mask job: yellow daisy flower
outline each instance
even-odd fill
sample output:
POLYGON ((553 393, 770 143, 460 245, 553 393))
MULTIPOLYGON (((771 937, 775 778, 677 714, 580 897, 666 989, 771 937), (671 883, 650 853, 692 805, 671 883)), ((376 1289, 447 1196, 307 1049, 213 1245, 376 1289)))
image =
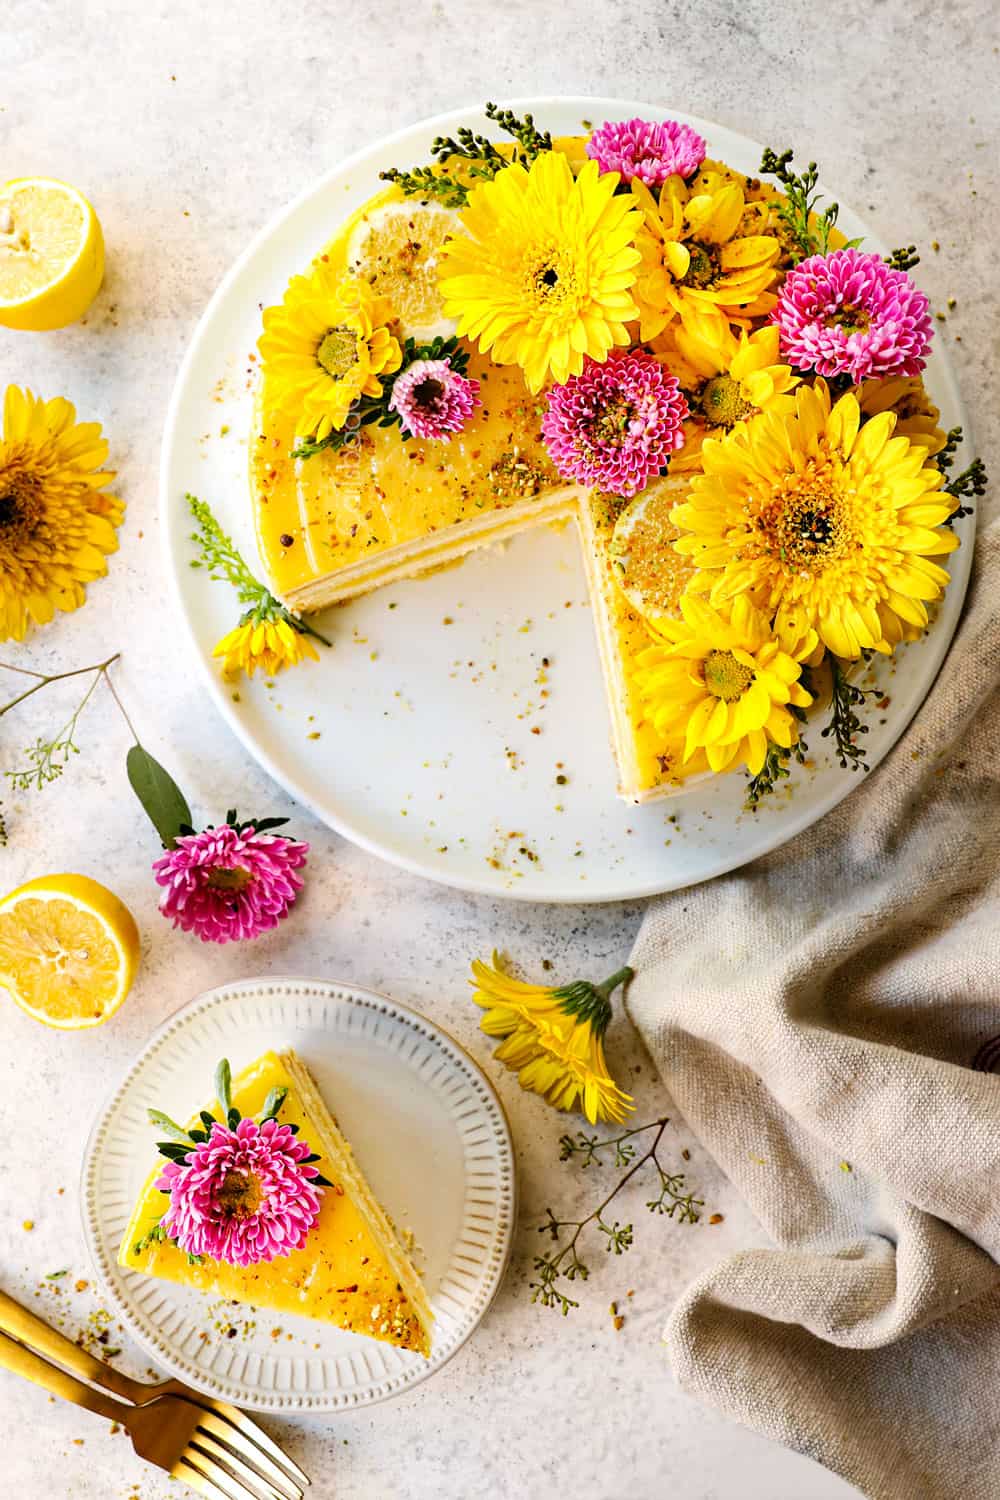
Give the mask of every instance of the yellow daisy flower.
POLYGON ((771 743, 787 748, 798 740, 798 722, 790 707, 807 708, 813 699, 799 681, 803 662, 817 654, 818 638, 810 628, 772 630, 766 617, 744 596, 736 598, 726 616, 701 599, 688 595, 681 600, 682 619, 662 619, 649 629, 654 642, 638 654, 634 678, 652 724, 666 735, 684 735, 684 760, 703 751, 712 771, 723 772, 745 764, 753 776, 762 768, 771 743))
POLYGON ((702 447, 703 474, 692 476, 688 499, 671 513, 683 534, 674 545, 711 576, 698 582, 716 605, 744 593, 776 620, 778 633, 804 617, 835 656, 854 660, 867 648, 889 654, 907 626, 922 630, 927 624, 926 603, 940 598, 950 576, 934 559, 957 548, 959 539, 943 525, 955 506, 950 496, 938 494, 943 476, 929 463, 927 447, 893 434, 897 418, 890 410, 862 422, 857 397, 849 391, 832 407, 826 383, 819 379, 813 387, 798 386, 794 414, 767 412, 722 439, 708 439, 702 447))
POLYGON ((644 342, 657 336, 674 318, 688 319, 700 313, 720 320, 746 320, 770 309, 775 299, 769 292, 781 246, 767 230, 767 206, 747 203, 742 186, 723 173, 710 171, 701 175, 696 191, 675 175, 664 181, 657 199, 638 178, 629 185, 644 217, 635 242, 642 260, 634 291, 640 310, 640 337, 644 342))
POLYGON ((107 572, 106 556, 117 549, 116 527, 121 523, 125 506, 115 497, 100 493, 116 476, 102 467, 109 452, 98 423, 77 424, 74 407, 62 397, 47 401, 13 385, 6 390, 0 446, 0 640, 23 639, 30 623, 45 624, 52 620, 56 610, 73 611, 85 602, 85 585, 107 572))
POLYGON ((612 1013, 609 995, 632 977, 632 970, 624 967, 598 987, 584 981, 556 988, 528 984, 504 974, 499 956, 494 952, 492 967, 476 959, 472 965, 475 1002, 486 1011, 480 1027, 488 1036, 504 1038, 494 1056, 519 1075, 521 1086, 546 1098, 549 1103, 561 1110, 581 1109, 592 1124, 600 1119, 620 1123, 634 1108, 633 1100, 611 1079, 605 1059, 602 1040, 612 1013))
POLYGON ((275 406, 296 413, 296 434, 319 441, 344 427, 352 405, 363 396, 378 397, 383 388, 379 377, 399 370, 402 360, 400 344, 388 326, 393 316, 389 300, 375 295, 366 282, 350 277, 341 278, 320 260, 308 275, 292 277, 281 304, 263 311, 264 332, 257 343, 275 406))
POLYGON ((931 400, 920 376, 865 380, 855 391, 864 419, 891 410, 897 417, 894 436, 906 436, 910 442, 924 447, 931 457, 945 447, 946 435, 938 425, 940 411, 931 400))
POLYGON ((749 420, 762 411, 793 412, 795 407, 793 392, 800 380, 789 365, 780 362, 778 327, 769 325, 749 334, 744 329, 737 335, 727 323, 699 314, 684 322, 676 321, 653 343, 653 353, 679 380, 692 414, 684 424, 685 444, 671 457, 671 473, 695 471, 701 469, 701 446, 706 436, 720 436, 738 422, 749 420))
POLYGON ((222 672, 225 677, 233 677, 243 672, 251 678, 259 667, 269 677, 306 659, 319 660, 318 652, 309 637, 280 616, 263 620, 254 615, 245 618, 218 642, 213 650, 213 657, 222 658, 222 672))
POLYGON ((521 365, 530 391, 537 393, 550 375, 559 383, 582 371, 585 355, 603 363, 611 349, 631 342, 624 324, 638 315, 630 293, 639 259, 633 241, 640 219, 628 194, 616 195, 617 173, 600 174, 597 163, 588 160, 575 179, 565 155, 551 151, 538 156, 528 169, 514 163, 474 189, 461 216, 465 231, 444 243, 438 280, 446 315, 457 320, 459 334, 477 341, 496 363, 521 365))

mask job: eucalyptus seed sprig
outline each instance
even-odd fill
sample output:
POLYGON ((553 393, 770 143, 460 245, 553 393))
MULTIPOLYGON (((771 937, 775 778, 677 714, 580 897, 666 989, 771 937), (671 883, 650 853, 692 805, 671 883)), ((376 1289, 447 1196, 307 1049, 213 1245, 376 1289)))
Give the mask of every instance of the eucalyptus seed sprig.
POLYGON ((532 1260, 537 1279, 529 1283, 531 1301, 559 1310, 564 1316, 580 1304, 561 1288, 560 1281, 587 1281, 591 1265, 581 1257, 578 1246, 583 1232, 592 1224, 604 1238, 606 1253, 620 1255, 633 1247, 633 1224, 605 1218, 606 1210, 626 1185, 649 1162, 655 1171, 658 1191, 646 1202, 647 1211, 692 1224, 699 1222, 704 1201, 688 1190, 684 1173, 665 1170, 657 1153, 670 1117, 663 1117, 604 1140, 581 1131, 575 1136, 567 1134, 560 1138, 560 1161, 579 1156, 581 1168, 604 1164, 604 1153, 612 1153, 613 1165, 627 1168, 612 1190, 589 1213, 580 1220, 562 1220, 549 1208, 537 1232, 551 1236, 556 1248, 532 1260), (652 1144, 637 1158, 634 1139, 655 1130, 652 1144), (561 1244, 564 1231, 573 1231, 561 1244))

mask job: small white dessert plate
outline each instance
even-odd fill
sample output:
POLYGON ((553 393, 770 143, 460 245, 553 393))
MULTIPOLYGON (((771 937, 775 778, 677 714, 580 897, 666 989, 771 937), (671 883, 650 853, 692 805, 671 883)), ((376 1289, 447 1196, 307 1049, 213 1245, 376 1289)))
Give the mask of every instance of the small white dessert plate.
MULTIPOLYGON (((335 643, 320 662, 283 674, 270 689, 259 678, 234 690, 221 681, 211 647, 236 621, 233 592, 193 569, 186 490, 205 498, 248 560, 255 558, 247 459, 261 307, 280 300, 290 276, 303 270, 350 212, 379 188, 379 170, 428 161, 432 139, 464 124, 496 133, 476 106, 413 125, 362 150, 310 186, 259 234, 224 278, 200 321, 178 376, 166 422, 161 469, 162 529, 172 589, 212 700, 250 752, 286 789, 338 832, 395 864, 458 888, 537 901, 608 901, 647 896, 706 880, 765 854, 807 828, 857 786, 862 776, 840 770, 817 722, 807 735, 812 768, 795 768, 792 790, 777 793, 755 814, 743 811, 747 783, 740 773, 698 781, 667 799, 636 807, 618 801, 605 694, 576 529, 536 529, 427 577, 386 588, 317 617, 316 623, 335 643)), ((905 729, 935 679, 957 624, 971 563, 975 518, 960 522, 961 548, 946 560, 953 579, 928 635, 875 668, 874 683, 891 701, 891 713, 870 712, 865 756, 873 769, 905 729)), ((555 134, 580 133, 586 120, 673 118, 691 123, 707 139, 709 154, 753 175, 761 160, 761 146, 729 129, 667 107, 613 98, 536 98, 507 101, 555 134)), ((945 429, 966 422, 940 339, 925 374, 945 429)), ((883 254, 886 247, 842 201, 838 227, 883 254)), ((909 231, 904 223, 889 229, 904 244, 909 231)))
POLYGON ((86 1150, 81 1194, 85 1234, 95 1264, 117 1316, 159 1367, 207 1394, 253 1410, 320 1413, 374 1403, 412 1387, 438 1370, 470 1337, 492 1301, 509 1259, 515 1216, 515 1171, 510 1133, 501 1105, 479 1067, 451 1038, 426 1019, 373 992, 322 980, 264 979, 238 982, 209 991, 178 1012, 153 1036, 97 1119, 86 1150), (152 1106, 183 1120, 205 1105, 217 1059, 227 1056, 235 1073, 268 1049, 290 1046, 302 1057, 353 1147, 375 1193, 401 1231, 413 1230, 416 1260, 432 1302, 435 1324, 430 1359, 303 1317, 261 1312, 122 1269, 114 1258, 133 1206, 155 1160, 155 1132, 145 1113, 152 1106))

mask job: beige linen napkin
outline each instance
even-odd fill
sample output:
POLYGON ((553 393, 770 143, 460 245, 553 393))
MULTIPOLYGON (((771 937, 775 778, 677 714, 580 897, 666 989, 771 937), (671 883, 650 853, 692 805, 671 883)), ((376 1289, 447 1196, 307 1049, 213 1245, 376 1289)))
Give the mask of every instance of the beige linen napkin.
POLYGON ((993 1500, 1000 1498, 1000 1113, 1000 1078, 971 1066, 983 1045, 1000 1031, 1000 531, 996 525, 979 538, 969 605, 932 695, 890 756, 842 805, 785 848, 736 873, 661 899, 651 907, 636 943, 629 1009, 680 1109, 753 1209, 779 1248, 737 1253, 708 1271, 684 1294, 667 1323, 664 1338, 681 1386, 731 1415, 841 1474, 873 1500, 993 1500))

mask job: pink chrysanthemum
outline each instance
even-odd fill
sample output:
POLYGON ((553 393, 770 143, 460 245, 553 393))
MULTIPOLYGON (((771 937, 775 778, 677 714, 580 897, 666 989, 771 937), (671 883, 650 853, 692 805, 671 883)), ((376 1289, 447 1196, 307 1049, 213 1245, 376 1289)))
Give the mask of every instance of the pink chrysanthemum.
POLYGON ((771 318, 780 328, 782 356, 798 369, 815 371, 827 377, 847 372, 855 383, 869 377, 914 376, 922 370, 933 330, 928 301, 907 274, 891 267, 877 255, 851 248, 807 258, 787 274, 771 318))
POLYGON ((224 942, 255 937, 277 925, 287 914, 304 882, 297 872, 305 863, 309 844, 258 832, 250 824, 241 829, 228 824, 177 837, 175 845, 152 864, 156 882, 165 889, 159 905, 162 913, 187 932, 196 932, 202 941, 224 942))
POLYGON ((586 144, 587 155, 597 161, 602 172, 617 171, 626 183, 636 177, 650 187, 659 186, 672 174, 688 178, 696 172, 706 155, 706 142, 692 127, 675 121, 649 122, 636 118, 626 122, 607 122, 594 132, 586 144))
POLYGON ((432 360, 419 360, 410 365, 394 381, 388 408, 399 415, 404 433, 424 439, 449 441, 452 434, 461 430, 479 402, 479 382, 465 376, 451 368, 450 358, 432 360))
POLYGON ((170 1205, 161 1222, 164 1231, 185 1252, 244 1267, 300 1249, 319 1214, 320 1190, 312 1182, 319 1170, 305 1160, 312 1148, 285 1125, 270 1117, 261 1124, 244 1117, 234 1131, 221 1123, 214 1124, 209 1139, 192 1149, 185 1162, 168 1162, 155 1186, 170 1194, 170 1205))
POLYGON ((682 424, 689 412, 676 378, 647 352, 614 353, 602 364, 588 358, 580 375, 552 387, 548 394, 548 408, 542 420, 543 435, 551 458, 562 476, 629 499, 666 468, 671 453, 684 444, 682 424))

